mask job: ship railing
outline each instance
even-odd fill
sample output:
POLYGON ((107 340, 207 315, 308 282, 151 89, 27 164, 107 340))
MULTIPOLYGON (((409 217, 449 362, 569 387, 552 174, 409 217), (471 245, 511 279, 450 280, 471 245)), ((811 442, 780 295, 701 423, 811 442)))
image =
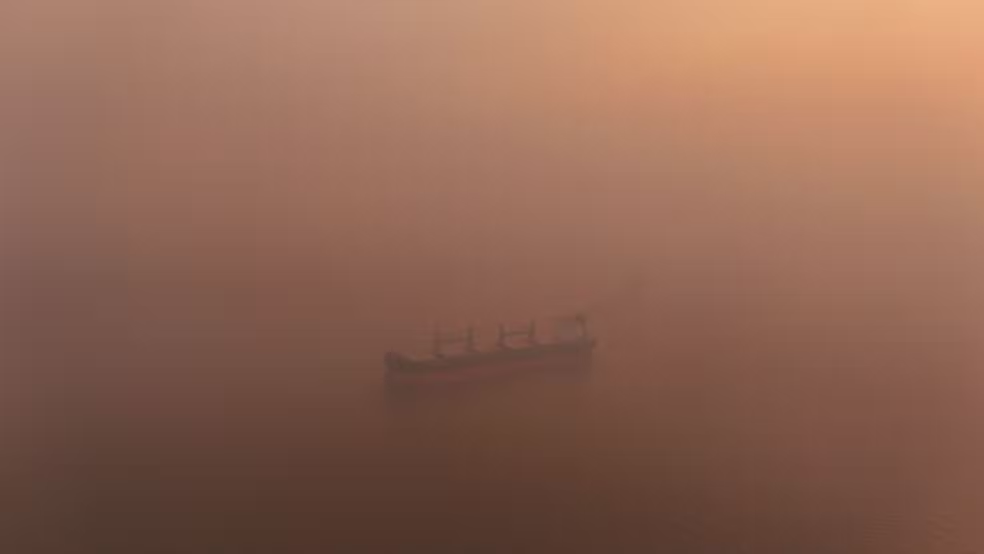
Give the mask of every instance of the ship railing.
POLYGON ((531 344, 537 343, 537 324, 536 320, 531 320, 527 325, 519 329, 511 328, 504 324, 499 324, 499 330, 497 346, 501 348, 509 348, 509 339, 515 337, 520 337, 524 338, 531 344))
POLYGON ((574 314, 576 315, 554 318, 554 322, 553 329, 555 337, 559 340, 584 339, 589 339, 589 332, 587 324, 587 317, 583 314, 574 314))
MULTIPOLYGON (((443 357, 447 356, 446 347, 458 345, 463 345, 464 352, 474 352, 478 350, 476 340, 476 326, 469 326, 463 330, 457 331, 448 331, 436 328, 433 335, 433 354, 437 357, 443 357)), ((498 337, 495 345, 502 349, 510 348, 514 339, 519 339, 531 345, 539 344, 538 325, 537 319, 532 319, 527 324, 517 327, 500 323, 498 327, 498 337)), ((553 318, 553 335, 556 340, 573 340, 589 338, 586 318, 582 313, 571 316, 553 318)))
POLYGON ((474 326, 469 326, 464 331, 454 332, 448 332, 440 329, 436 329, 433 336, 433 352, 436 357, 446 357, 445 346, 449 345, 464 344, 464 349, 468 352, 473 352, 477 350, 476 341, 476 334, 474 326))

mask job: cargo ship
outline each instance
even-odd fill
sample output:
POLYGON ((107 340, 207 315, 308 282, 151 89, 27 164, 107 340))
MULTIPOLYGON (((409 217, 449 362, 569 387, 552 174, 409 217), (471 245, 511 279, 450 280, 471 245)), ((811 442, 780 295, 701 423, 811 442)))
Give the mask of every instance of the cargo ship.
POLYGON ((499 324, 498 337, 493 347, 482 349, 477 344, 475 327, 469 327, 463 332, 452 334, 435 332, 432 355, 418 358, 391 351, 385 355, 386 377, 387 385, 393 388, 430 388, 479 382, 540 371, 575 371, 589 368, 597 340, 588 332, 587 319, 583 314, 571 317, 554 319, 554 335, 545 341, 538 333, 536 320, 517 330, 499 324), (448 345, 458 346, 457 351, 448 351, 448 345))

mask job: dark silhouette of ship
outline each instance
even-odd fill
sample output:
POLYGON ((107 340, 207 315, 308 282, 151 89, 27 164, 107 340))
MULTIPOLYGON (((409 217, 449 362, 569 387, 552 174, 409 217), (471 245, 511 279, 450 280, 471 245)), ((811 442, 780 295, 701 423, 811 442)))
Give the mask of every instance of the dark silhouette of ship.
POLYGON ((397 388, 431 387, 479 382, 499 378, 546 370, 561 370, 570 371, 588 368, 597 342, 589 333, 585 315, 577 315, 572 317, 555 319, 554 335, 546 341, 537 334, 537 321, 533 321, 516 331, 499 324, 498 339, 492 348, 482 349, 477 346, 475 327, 468 327, 463 333, 451 334, 435 332, 432 355, 425 358, 416 358, 394 352, 387 353, 385 357, 387 385, 397 388), (446 349, 447 345, 461 345, 460 350, 450 353, 446 349))

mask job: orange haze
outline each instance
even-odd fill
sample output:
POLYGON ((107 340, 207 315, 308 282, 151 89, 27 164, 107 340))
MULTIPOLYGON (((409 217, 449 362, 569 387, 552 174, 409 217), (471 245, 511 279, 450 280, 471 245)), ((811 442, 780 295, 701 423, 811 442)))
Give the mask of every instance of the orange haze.
POLYGON ((980 362, 984 124, 984 8, 962 0, 681 2, 556 0, 190 1, 22 1, 0 8, 0 258, 5 347, 0 424, 5 453, 0 480, 14 492, 0 507, 21 532, 10 552, 600 552, 965 552, 981 547, 980 362), (590 382, 533 384, 411 409, 382 402, 380 356, 387 348, 419 349, 433 324, 491 323, 588 309, 603 346, 590 382))

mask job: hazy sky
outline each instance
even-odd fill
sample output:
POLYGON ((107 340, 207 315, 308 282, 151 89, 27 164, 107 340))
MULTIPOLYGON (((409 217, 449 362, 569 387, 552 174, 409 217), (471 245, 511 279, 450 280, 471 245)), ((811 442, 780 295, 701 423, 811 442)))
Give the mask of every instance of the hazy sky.
POLYGON ((393 253, 394 240, 408 241, 412 250, 453 249, 461 256, 478 248, 553 247, 635 252, 671 237, 772 221, 781 227, 815 220, 818 227, 885 224, 894 229, 902 219, 954 220, 981 199, 976 179, 984 130, 984 94, 976 61, 984 51, 978 23, 984 14, 974 3, 957 1, 715 2, 424 0, 241 2, 221 1, 68 3, 51 0, 7 5, 3 37, 8 156, 24 179, 63 185, 54 220, 89 219, 110 236, 119 225, 146 251, 184 251, 216 239, 216 248, 332 249, 393 253))

